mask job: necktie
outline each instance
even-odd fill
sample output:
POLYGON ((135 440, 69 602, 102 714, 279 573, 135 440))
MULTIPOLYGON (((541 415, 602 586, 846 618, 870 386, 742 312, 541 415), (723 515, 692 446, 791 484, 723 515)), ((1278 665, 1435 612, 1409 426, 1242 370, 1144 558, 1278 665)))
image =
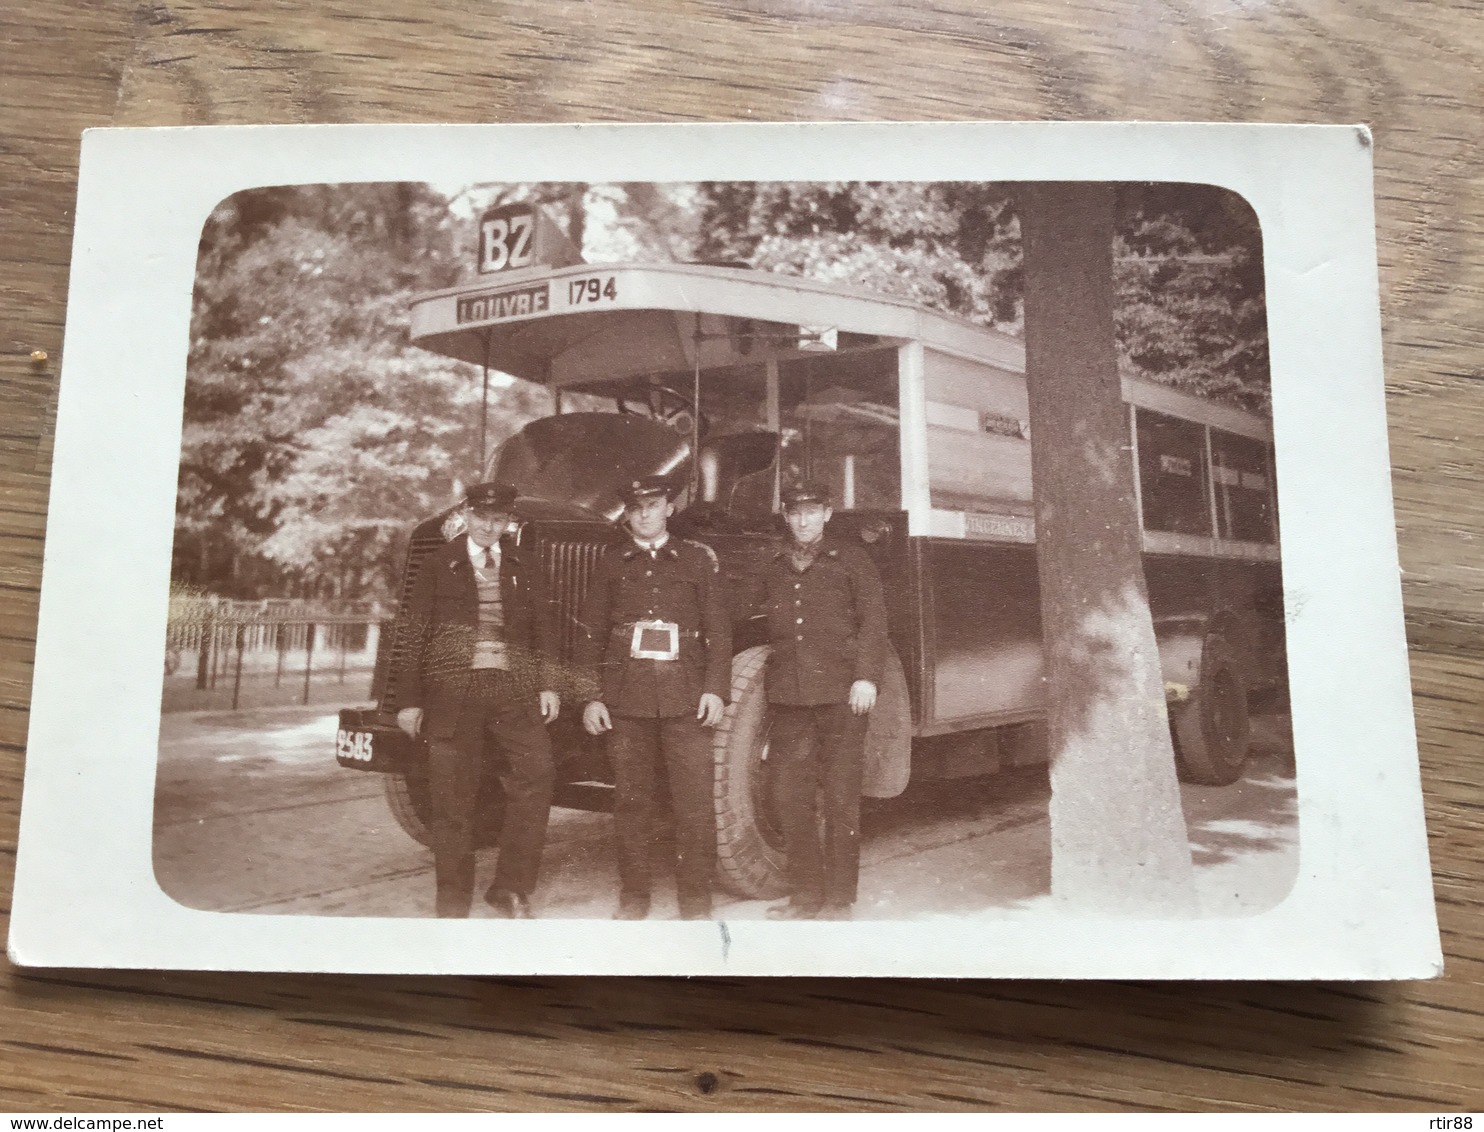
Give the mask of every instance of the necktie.
POLYGON ((485 553, 483 565, 487 569, 493 569, 497 564, 497 559, 492 546, 485 548, 485 553))

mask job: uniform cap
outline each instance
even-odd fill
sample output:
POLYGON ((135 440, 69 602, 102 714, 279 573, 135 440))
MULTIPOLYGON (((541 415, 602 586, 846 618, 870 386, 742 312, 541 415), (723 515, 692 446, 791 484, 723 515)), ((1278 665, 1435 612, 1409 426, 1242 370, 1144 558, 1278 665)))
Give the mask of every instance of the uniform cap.
POLYGON ((483 482, 471 486, 466 493, 465 503, 471 510, 509 514, 513 511, 517 496, 517 489, 511 484, 499 482, 483 482))
POLYGON ((625 485, 621 491, 621 497, 626 507, 633 505, 642 499, 660 497, 670 498, 671 492, 671 485, 668 477, 661 475, 653 475, 634 479, 625 485))
POLYGON ((784 509, 808 503, 818 503, 826 506, 830 506, 830 494, 827 488, 816 481, 804 481, 785 488, 780 492, 780 501, 784 509))

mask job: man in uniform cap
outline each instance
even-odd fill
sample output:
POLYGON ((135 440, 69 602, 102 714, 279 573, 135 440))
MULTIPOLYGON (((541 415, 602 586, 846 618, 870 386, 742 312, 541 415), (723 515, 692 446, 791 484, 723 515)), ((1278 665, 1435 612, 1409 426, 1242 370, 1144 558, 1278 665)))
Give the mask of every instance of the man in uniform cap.
POLYGON ((720 586, 716 558, 708 546, 669 535, 666 525, 674 510, 667 478, 653 475, 631 481, 623 491, 625 534, 606 552, 595 572, 579 619, 585 633, 578 640, 577 662, 589 685, 583 723, 590 735, 608 734, 616 781, 614 814, 621 888, 616 919, 644 919, 650 910, 653 809, 661 763, 667 776, 675 827, 677 895, 682 918, 703 919, 711 915, 716 838, 713 810, 713 760, 709 730, 721 719, 730 682, 730 624, 720 586))
POLYGON ((768 910, 772 919, 847 919, 858 894, 860 810, 865 738, 888 652, 883 589, 878 572, 864 549, 825 537, 825 528, 832 514, 827 491, 817 483, 807 482, 786 489, 780 497, 790 536, 765 567, 766 605, 771 646, 766 682, 772 724, 770 754, 786 850, 791 899, 768 910), (816 812, 816 793, 823 799, 816 812))
POLYGON ((404 642, 395 681, 399 725, 409 736, 426 736, 437 916, 468 917, 475 873, 474 826, 476 804, 489 739, 499 748, 498 776, 505 797, 496 875, 484 898, 500 917, 529 918, 546 833, 555 767, 545 725, 556 718, 560 700, 552 689, 557 639, 554 618, 538 571, 527 567, 509 536, 517 492, 510 484, 485 482, 468 489, 463 512, 467 534, 429 553, 420 565, 403 618, 404 642))

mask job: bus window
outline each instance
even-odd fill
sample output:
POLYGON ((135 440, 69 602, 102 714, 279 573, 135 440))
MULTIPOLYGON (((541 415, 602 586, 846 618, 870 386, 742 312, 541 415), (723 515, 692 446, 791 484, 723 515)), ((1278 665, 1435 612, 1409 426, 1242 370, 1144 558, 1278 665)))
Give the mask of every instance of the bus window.
POLYGON ((932 350, 923 351, 928 476, 931 505, 938 509, 1029 514, 1032 506, 1031 459, 1024 375, 992 365, 958 358, 932 350))
POLYGON ((1140 485, 1145 530, 1210 537, 1211 529, 1204 429, 1202 425, 1138 408, 1136 416, 1140 485))
POLYGON ((1211 429, 1212 471, 1217 507, 1219 537, 1246 542, 1270 543, 1275 542, 1271 488, 1266 446, 1259 441, 1211 429))
MULTIPOLYGON (((788 359, 778 362, 778 433, 769 427, 769 364, 762 362, 707 368, 700 373, 701 481, 703 500, 736 517, 770 519, 776 504, 779 472, 783 485, 810 477, 828 485, 837 509, 897 510, 901 507, 896 351, 868 350, 788 359)), ((657 417, 671 425, 682 438, 689 438, 695 373, 671 372, 574 387, 564 393, 564 401, 604 398, 628 412, 657 417)))
POLYGON ((768 428, 767 367, 761 363, 708 369, 701 374, 701 413, 706 426, 701 447, 703 497, 736 517, 771 521, 775 489, 777 434, 768 428))
POLYGON ((828 485, 837 510, 898 510, 901 506, 900 477, 900 432, 895 351, 865 351, 797 358, 779 364, 779 401, 783 482, 812 478, 828 485))

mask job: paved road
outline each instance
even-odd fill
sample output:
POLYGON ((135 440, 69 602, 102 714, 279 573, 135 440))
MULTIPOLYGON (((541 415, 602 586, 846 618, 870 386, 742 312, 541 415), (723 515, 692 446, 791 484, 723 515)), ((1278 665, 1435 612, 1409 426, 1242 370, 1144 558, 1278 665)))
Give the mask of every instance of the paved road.
MULTIPOLYGON (((165 891, 185 905, 209 910, 363 916, 426 916, 432 914, 431 856, 394 821, 383 797, 384 775, 341 769, 332 758, 335 716, 321 707, 229 713, 173 713, 163 717, 155 822, 155 873, 165 891)), ((860 919, 998 914, 1049 899, 1048 791, 1044 769, 1027 768, 982 781, 931 784, 869 809, 865 819, 860 919)), ((1255 722, 1260 744, 1244 781, 1226 788, 1182 787, 1204 913, 1237 915, 1273 906, 1286 894, 1297 872, 1296 805, 1286 719, 1271 717, 1255 722)), ((565 918, 607 918, 616 888, 609 816, 554 810, 538 899, 538 915, 565 918)), ((760 918, 767 903, 726 898, 718 910, 728 918, 760 918)), ((655 915, 674 914, 673 896, 657 894, 655 915)), ((493 874, 493 852, 481 855, 480 885, 493 874)))

